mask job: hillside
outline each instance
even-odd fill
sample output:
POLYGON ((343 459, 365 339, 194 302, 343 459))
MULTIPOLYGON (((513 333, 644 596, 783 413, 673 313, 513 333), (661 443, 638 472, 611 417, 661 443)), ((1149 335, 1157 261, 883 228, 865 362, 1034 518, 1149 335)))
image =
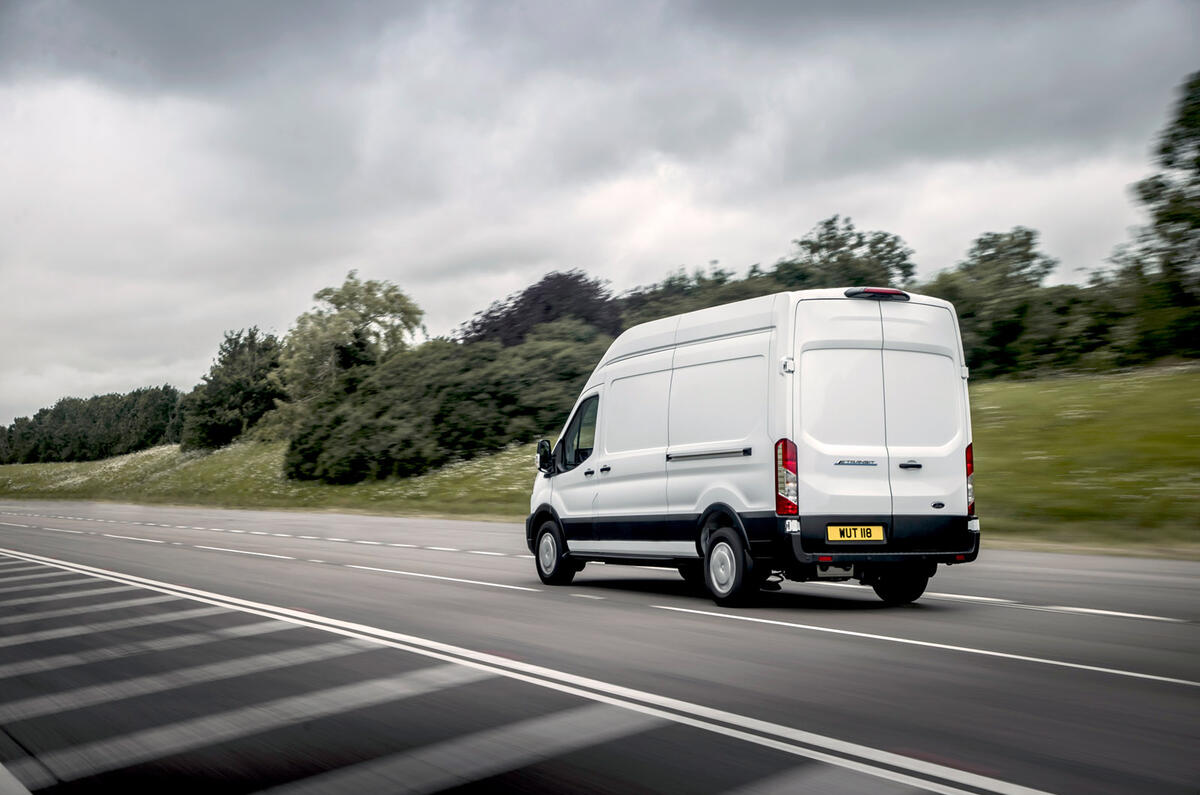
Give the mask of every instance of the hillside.
MULTIPOLYGON (((1190 366, 1149 369, 1120 374, 1059 377, 1035 381, 987 382, 972 386, 978 508, 989 540, 1124 547, 1136 553, 1169 552, 1200 556, 1200 369, 1190 366)), ((281 476, 284 443, 239 443, 212 453, 182 453, 173 445, 95 462, 0 466, 0 498, 84 499, 248 507, 347 510, 389 514, 465 516, 518 520, 525 516, 533 470, 533 445, 517 446, 495 455, 450 465, 422 476, 337 486, 287 480, 281 476)))

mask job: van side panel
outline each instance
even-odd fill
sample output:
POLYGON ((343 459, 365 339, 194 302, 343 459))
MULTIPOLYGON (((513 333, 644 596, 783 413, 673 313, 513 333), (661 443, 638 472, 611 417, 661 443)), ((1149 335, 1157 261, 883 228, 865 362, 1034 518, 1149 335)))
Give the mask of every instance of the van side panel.
POLYGON ((739 512, 772 508, 770 468, 773 452, 767 426, 771 329, 764 329, 753 333, 707 340, 677 347, 670 396, 667 475, 668 503, 672 514, 698 517, 707 507, 720 502, 739 512))

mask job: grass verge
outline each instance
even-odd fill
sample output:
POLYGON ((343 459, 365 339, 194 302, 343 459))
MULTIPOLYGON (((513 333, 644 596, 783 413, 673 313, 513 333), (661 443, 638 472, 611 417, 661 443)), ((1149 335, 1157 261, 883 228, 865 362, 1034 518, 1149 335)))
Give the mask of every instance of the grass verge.
MULTIPOLYGON (((972 386, 977 502, 987 539, 1000 545, 1031 545, 1042 549, 1105 551, 1200 558, 1200 368, 1175 366, 1108 375, 1068 376, 1024 382, 990 382, 972 386)), ((98 462, 0 466, 0 498, 77 499, 205 505, 246 508, 281 508, 520 520, 526 515, 533 474, 534 445, 517 446, 490 456, 451 465, 419 477, 340 486, 291 481, 280 475, 284 444, 246 442, 208 454, 182 453, 171 445, 98 462)))

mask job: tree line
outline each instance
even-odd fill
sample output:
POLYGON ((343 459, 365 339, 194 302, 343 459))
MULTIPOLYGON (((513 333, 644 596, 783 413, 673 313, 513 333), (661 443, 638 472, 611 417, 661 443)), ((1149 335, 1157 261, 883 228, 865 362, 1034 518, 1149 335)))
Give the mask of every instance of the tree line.
POLYGON ((185 450, 213 449, 245 437, 288 440, 283 470, 289 477, 338 483, 417 474, 450 461, 482 454, 556 430, 576 394, 613 337, 631 325, 688 311, 787 290, 856 285, 894 286, 949 299, 958 310, 967 362, 975 378, 1028 377, 1068 370, 1103 370, 1144 364, 1168 357, 1200 358, 1200 76, 1191 74, 1154 154, 1158 171, 1133 187, 1150 220, 1084 284, 1045 285, 1057 262, 1040 249, 1037 231, 1023 227, 979 235, 955 266, 918 283, 913 251, 894 233, 858 229, 850 218, 835 215, 820 222, 771 266, 754 265, 740 276, 714 262, 690 273, 680 270, 655 283, 615 295, 604 282, 578 270, 553 273, 478 313, 450 335, 418 342, 424 312, 397 286, 385 281, 362 280, 352 270, 342 285, 316 292, 313 305, 282 339, 255 329, 226 333, 209 373, 185 396, 169 387, 86 399, 67 398, 0 431, 0 462, 85 460, 178 441, 185 450), (117 410, 126 404, 153 408, 117 410))

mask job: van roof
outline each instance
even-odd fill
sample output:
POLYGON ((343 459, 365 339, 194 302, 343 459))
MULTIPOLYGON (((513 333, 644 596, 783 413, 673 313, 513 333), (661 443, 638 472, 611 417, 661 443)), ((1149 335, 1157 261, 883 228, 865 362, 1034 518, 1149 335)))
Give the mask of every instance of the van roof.
MULTIPOLYGON (((799 301, 828 299, 853 300, 845 296, 845 287, 783 292, 702 309, 637 325, 623 332, 612 344, 598 366, 597 370, 618 360, 695 341, 756 330, 774 328, 783 320, 799 301)), ((909 292, 910 302, 948 307, 953 312, 952 304, 942 299, 909 292)))

